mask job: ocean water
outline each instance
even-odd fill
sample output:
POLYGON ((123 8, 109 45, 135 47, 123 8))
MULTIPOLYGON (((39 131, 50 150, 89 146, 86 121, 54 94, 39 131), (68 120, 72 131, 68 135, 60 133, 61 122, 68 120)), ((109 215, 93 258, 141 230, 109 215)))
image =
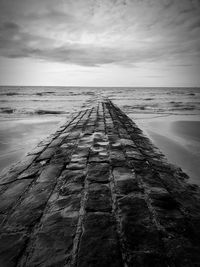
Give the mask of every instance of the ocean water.
POLYGON ((27 152, 31 150, 36 144, 47 136, 52 132, 75 112, 89 107, 97 96, 107 97, 120 107, 124 112, 132 118, 152 141, 167 157, 170 162, 179 166, 192 177, 193 182, 200 184, 200 168, 199 164, 200 160, 200 88, 144 88, 138 87, 128 88, 116 87, 118 88, 82 87, 42 87, 0 86, 0 148, 1 152, 0 159, 0 171, 6 171, 10 166, 23 158, 27 152))
POLYGON ((148 116, 157 114, 161 115, 182 114, 189 115, 193 114, 198 115, 200 114, 200 88, 140 88, 126 88, 118 87, 120 88, 78 87, 38 87, 0 86, 0 118, 9 118, 39 116, 43 116, 55 115, 64 116, 81 108, 83 108, 90 104, 90 101, 97 93, 109 98, 122 108, 128 114, 142 114, 148 116))

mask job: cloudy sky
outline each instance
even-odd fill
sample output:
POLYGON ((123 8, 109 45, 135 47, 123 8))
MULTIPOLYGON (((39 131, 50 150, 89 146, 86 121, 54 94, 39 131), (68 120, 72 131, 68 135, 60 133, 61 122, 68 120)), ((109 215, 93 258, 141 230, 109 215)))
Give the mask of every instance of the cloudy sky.
POLYGON ((0 0, 0 84, 17 85, 49 85, 110 86, 200 86, 200 0, 194 0, 0 0))

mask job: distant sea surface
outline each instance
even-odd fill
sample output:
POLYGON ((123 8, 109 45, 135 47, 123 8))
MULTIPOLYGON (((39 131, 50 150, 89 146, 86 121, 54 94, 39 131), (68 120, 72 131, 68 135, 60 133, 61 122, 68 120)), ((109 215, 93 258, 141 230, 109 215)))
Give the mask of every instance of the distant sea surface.
POLYGON ((0 114, 1 118, 5 118, 31 116, 35 115, 39 116, 50 115, 58 115, 68 114, 75 111, 86 104, 90 99, 98 93, 108 97, 121 107, 122 107, 125 112, 131 114, 181 114, 200 114, 200 88, 152 88, 125 88, 121 87, 115 88, 104 88, 94 87, 90 88, 80 87, 38 87, 0 86, 0 114))
POLYGON ((0 86, 0 146, 1 150, 0 161, 0 170, 4 169, 19 160, 33 147, 42 139, 57 128, 59 123, 61 123, 68 118, 75 112, 90 106, 94 98, 99 94, 110 99, 135 121, 148 137, 166 154, 169 161, 178 165, 191 176, 194 182, 200 183, 200 167, 199 167, 200 157, 200 88, 166 88, 162 87, 150 88, 135 87, 131 88, 121 87, 106 88, 96 87, 42 87, 0 86))

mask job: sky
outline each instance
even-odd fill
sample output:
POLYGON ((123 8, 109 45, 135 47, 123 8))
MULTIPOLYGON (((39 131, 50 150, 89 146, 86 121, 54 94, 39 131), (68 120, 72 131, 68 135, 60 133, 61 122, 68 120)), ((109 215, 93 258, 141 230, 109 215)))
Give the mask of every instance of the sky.
POLYGON ((183 86, 200 86, 200 0, 55 0, 0 0, 0 85, 36 85, 59 86, 183 86))

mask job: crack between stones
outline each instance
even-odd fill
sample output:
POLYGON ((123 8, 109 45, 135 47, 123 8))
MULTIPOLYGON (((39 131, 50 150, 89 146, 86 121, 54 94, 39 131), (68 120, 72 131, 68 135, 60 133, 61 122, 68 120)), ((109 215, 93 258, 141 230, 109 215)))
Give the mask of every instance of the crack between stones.
MULTIPOLYGON (((116 226, 117 230, 118 240, 119 244, 124 267, 127 267, 127 258, 126 251, 124 246, 122 234, 121 229, 121 223, 119 213, 118 205, 116 197, 116 186, 113 175, 113 169, 111 166, 110 173, 110 186, 112 201, 112 212, 115 218, 116 222, 116 226)), ((105 132, 107 136, 106 116, 105 115, 105 103, 103 103, 102 106, 103 106, 104 122, 105 132)), ((110 159, 110 141, 109 143, 109 150, 108 148, 109 157, 110 159)), ((109 113, 109 110, 108 111, 109 113)))
MULTIPOLYGON (((90 150, 87 156, 87 157, 87 160, 86 167, 84 170, 86 171, 86 175, 84 185, 83 191, 80 203, 79 217, 78 220, 77 227, 75 235, 73 242, 71 257, 67 257, 64 266, 66 267, 77 266, 77 261, 79 250, 80 242, 84 231, 83 224, 85 213, 85 204, 87 199, 88 187, 89 183, 87 179, 87 173, 89 161, 90 154, 90 150)), ((97 105, 97 109, 96 113, 98 114, 98 109, 99 107, 97 105)), ((96 116, 96 120, 97 122, 98 115, 96 116)), ((93 132, 94 133, 95 131, 96 130, 94 128, 93 132)), ((96 126, 96 121, 95 123, 95 128, 96 126)), ((91 144, 90 149, 92 145, 93 144, 91 144)))

